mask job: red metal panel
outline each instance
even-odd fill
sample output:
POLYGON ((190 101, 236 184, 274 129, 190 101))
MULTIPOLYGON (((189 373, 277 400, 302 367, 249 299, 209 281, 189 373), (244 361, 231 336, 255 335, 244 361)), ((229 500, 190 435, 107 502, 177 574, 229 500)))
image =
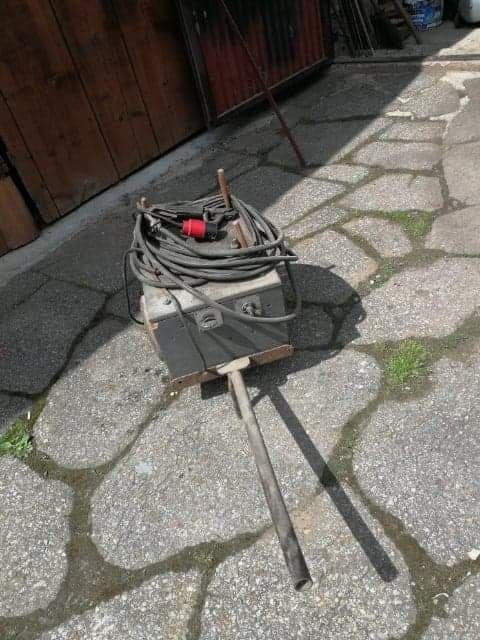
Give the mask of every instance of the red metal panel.
MULTIPOLYGON (((332 57, 328 2, 324 0, 228 0, 227 4, 257 62, 265 73, 270 87, 277 88, 315 68, 330 61, 332 57)), ((178 0, 191 55, 208 120, 213 123, 260 95, 260 88, 251 64, 238 38, 232 30, 218 0, 178 0)))

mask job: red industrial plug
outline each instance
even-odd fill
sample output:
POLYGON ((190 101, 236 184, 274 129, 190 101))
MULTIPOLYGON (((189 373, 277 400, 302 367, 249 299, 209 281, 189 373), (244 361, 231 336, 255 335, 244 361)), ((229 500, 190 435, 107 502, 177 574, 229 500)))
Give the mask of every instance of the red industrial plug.
POLYGON ((206 239, 213 240, 216 238, 218 229, 216 224, 202 220, 190 218, 182 222, 182 232, 184 235, 198 239, 206 239))

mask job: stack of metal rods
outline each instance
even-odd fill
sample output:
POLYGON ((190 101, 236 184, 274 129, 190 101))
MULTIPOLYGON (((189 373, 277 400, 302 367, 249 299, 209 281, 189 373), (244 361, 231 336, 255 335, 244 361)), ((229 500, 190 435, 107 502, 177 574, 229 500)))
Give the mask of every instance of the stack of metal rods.
POLYGON ((363 54, 368 51, 373 55, 375 49, 377 45, 375 33, 371 19, 372 10, 374 6, 370 0, 333 0, 332 6, 333 12, 346 43, 347 48, 352 56, 363 54))

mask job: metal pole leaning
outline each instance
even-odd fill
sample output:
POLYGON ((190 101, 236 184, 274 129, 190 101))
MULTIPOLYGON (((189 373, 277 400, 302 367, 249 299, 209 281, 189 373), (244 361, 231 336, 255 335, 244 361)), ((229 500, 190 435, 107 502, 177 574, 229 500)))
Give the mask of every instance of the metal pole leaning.
POLYGON ((245 385, 241 370, 235 370, 227 373, 232 391, 246 429, 265 496, 277 534, 295 589, 299 591, 308 587, 313 583, 302 551, 281 493, 259 425, 251 404, 247 389, 245 385))
POLYGON ((303 154, 288 125, 275 100, 262 71, 258 64, 229 8, 224 0, 218 0, 231 27, 235 33, 248 58, 257 77, 259 83, 264 93, 277 117, 280 122, 283 131, 289 141, 298 160, 301 168, 306 168, 307 165, 303 154))

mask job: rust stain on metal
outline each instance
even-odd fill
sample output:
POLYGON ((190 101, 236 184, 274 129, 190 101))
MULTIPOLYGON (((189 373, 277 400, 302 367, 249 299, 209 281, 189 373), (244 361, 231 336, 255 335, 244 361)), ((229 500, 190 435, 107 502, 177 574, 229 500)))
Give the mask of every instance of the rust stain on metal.
MULTIPOLYGON (((332 55, 328 9, 328 4, 323 0, 227 0, 227 5, 257 63, 264 72, 268 86, 274 88, 282 85, 318 66, 329 61, 332 55)), ((232 29, 219 2, 215 0, 178 0, 182 15, 191 55, 210 122, 215 121, 261 94, 261 88, 243 46, 232 29)))

